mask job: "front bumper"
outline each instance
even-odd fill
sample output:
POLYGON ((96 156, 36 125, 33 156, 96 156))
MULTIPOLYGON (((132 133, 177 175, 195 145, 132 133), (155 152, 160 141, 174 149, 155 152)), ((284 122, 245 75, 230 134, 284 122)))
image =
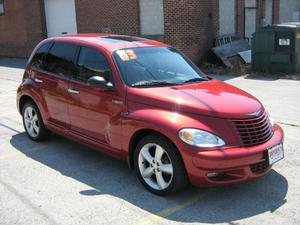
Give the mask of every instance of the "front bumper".
POLYGON ((265 143, 256 146, 248 147, 244 147, 230 148, 219 150, 199 151, 195 152, 184 158, 185 163, 190 182, 194 185, 199 186, 213 186, 231 184, 253 179, 263 176, 270 171, 271 167, 268 162, 268 149, 278 144, 283 143, 284 136, 282 128, 276 124, 274 127, 274 133, 271 139, 265 143), (213 177, 208 177, 208 173, 218 173, 213 177), (186 161, 188 157, 189 162, 186 161))

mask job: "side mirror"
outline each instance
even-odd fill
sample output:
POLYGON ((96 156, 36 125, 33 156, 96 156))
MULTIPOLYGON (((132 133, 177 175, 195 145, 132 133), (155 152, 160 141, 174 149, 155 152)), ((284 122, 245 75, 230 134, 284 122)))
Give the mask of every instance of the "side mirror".
POLYGON ((113 85, 111 82, 107 81, 102 77, 98 76, 92 76, 94 77, 90 77, 87 82, 89 86, 97 88, 100 88, 106 90, 112 90, 114 86, 113 85))

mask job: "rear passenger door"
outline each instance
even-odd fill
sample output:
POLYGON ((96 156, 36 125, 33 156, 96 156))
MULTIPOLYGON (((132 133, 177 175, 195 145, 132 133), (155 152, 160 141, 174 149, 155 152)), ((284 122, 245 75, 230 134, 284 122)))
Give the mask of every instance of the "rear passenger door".
POLYGON ((59 42, 54 42, 49 48, 48 53, 44 57, 42 61, 41 65, 39 65, 39 69, 34 72, 34 81, 40 86, 45 102, 48 113, 48 124, 52 125, 61 131, 61 129, 68 130, 70 127, 70 120, 68 112, 69 97, 68 90, 70 77, 75 73, 76 68, 74 62, 75 55, 78 47, 74 44, 59 42))
POLYGON ((99 50, 88 47, 81 47, 77 61, 77 73, 70 81, 70 88, 73 92, 71 95, 71 101, 69 106, 69 110, 71 123, 71 130, 73 134, 89 140, 95 143, 111 145, 110 141, 113 135, 115 135, 113 128, 117 122, 120 113, 124 108, 123 99, 119 98, 116 90, 104 90, 100 88, 95 88, 88 85, 87 80, 93 76, 101 76, 113 83, 114 83, 109 63, 105 56, 99 50), (105 76, 103 71, 106 71, 105 76))

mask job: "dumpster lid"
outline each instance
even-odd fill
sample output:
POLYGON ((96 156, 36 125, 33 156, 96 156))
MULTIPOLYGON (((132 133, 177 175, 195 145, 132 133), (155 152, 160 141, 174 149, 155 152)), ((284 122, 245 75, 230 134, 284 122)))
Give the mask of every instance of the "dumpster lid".
POLYGON ((297 28, 299 27, 300 29, 300 22, 290 22, 288 23, 283 23, 275 25, 276 26, 282 27, 297 28))

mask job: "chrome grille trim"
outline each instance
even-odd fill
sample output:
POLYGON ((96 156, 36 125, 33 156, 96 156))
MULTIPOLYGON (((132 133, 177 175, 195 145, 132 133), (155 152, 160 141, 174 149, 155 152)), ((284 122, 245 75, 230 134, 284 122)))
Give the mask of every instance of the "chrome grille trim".
POLYGON ((261 115, 255 118, 251 119, 244 119, 232 120, 233 125, 235 128, 238 134, 239 135, 244 146, 252 146, 266 142, 272 137, 273 133, 273 129, 270 121, 266 112, 263 112, 261 115))

